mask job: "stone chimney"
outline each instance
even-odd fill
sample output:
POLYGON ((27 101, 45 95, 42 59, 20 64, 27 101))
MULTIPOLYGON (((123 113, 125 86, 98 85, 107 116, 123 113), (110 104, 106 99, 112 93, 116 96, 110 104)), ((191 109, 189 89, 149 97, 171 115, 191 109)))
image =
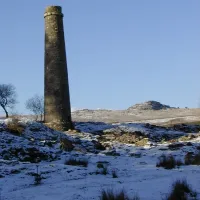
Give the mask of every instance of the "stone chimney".
POLYGON ((64 34, 63 19, 62 8, 59 6, 50 6, 46 8, 44 15, 45 23, 45 73, 44 94, 45 98, 44 107, 45 107, 44 114, 44 119, 45 123, 49 124, 53 124, 53 128, 64 131, 72 128, 71 111, 70 99, 68 78, 67 63, 66 55, 64 34))

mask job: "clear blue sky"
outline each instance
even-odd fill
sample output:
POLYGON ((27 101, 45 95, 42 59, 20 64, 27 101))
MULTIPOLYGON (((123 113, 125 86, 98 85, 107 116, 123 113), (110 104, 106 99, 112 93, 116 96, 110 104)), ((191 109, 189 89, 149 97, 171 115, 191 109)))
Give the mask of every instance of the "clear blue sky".
POLYGON ((158 0, 87 0, 58 0, 32 1, 22 0, 18 1, 8 0, 2 0, 0 16, 0 83, 13 83, 17 89, 19 103, 16 108, 20 113, 25 112, 24 102, 35 94, 43 94, 44 82, 44 20, 43 16, 46 5, 62 5, 64 16, 64 22, 71 100, 72 107, 81 108, 95 108, 124 109, 134 104, 150 100, 155 100, 168 105, 180 107, 197 107, 200 97, 200 0, 170 0, 166 1, 158 0))

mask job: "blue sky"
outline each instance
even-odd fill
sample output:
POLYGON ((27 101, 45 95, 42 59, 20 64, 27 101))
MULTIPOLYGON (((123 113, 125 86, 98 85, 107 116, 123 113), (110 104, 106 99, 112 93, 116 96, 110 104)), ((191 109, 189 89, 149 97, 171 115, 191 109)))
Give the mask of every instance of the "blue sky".
POLYGON ((99 1, 95 0, 61 0, 30 1, 24 0, 15 1, 11 0, 1 0, 0 22, 1 26, 0 37, 0 83, 12 83, 17 87, 18 99, 17 111, 25 114, 24 102, 35 94, 43 94, 44 82, 44 20, 43 16, 46 5, 61 5, 63 10, 65 34, 71 101, 72 107, 81 108, 95 108, 124 109, 134 104, 150 100, 155 100, 168 105, 180 107, 197 107, 200 97, 200 0, 170 0, 166 1, 158 0, 103 0, 99 1))

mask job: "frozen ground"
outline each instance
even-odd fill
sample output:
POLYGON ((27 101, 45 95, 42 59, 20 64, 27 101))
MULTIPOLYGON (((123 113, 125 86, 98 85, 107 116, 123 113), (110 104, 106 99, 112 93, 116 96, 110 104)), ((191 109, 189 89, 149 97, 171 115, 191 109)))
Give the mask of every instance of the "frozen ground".
POLYGON ((80 130, 80 133, 68 132, 62 133, 49 129, 41 124, 27 121, 22 123, 26 127, 22 135, 18 136, 11 134, 6 128, 7 121, 2 120, 0 124, 0 137, 1 141, 0 158, 0 200, 65 200, 94 200, 99 199, 101 190, 112 188, 117 191, 120 189, 125 189, 130 197, 136 193, 140 196, 141 200, 160 200, 168 194, 173 181, 180 178, 186 178, 188 182, 197 192, 200 198, 200 167, 195 165, 183 166, 169 170, 155 167, 159 156, 163 154, 172 154, 175 158, 179 158, 183 160, 187 152, 198 152, 200 148, 200 137, 197 130, 189 127, 179 130, 162 128, 144 124, 126 123, 104 124, 106 123, 76 123, 76 128, 80 130), (54 154, 54 158, 50 157, 38 163, 31 163, 20 160, 22 155, 18 156, 10 155, 9 159, 4 159, 6 151, 11 151, 11 148, 24 148, 25 151, 33 146, 46 155, 54 154), (132 134, 139 133, 141 137, 150 139, 144 146, 137 146, 134 144, 119 142, 115 139, 104 141, 99 140, 102 135, 117 134, 116 138, 122 134, 132 134), (83 159, 88 159, 88 167, 66 165, 63 163, 70 158, 83 159), (59 138, 65 138, 73 142, 74 148, 71 152, 60 150, 59 138), (183 146, 176 148, 169 148, 170 138, 165 142, 161 141, 166 135, 170 136, 183 146), (38 171, 43 178, 40 185, 34 185, 34 174, 38 171), (97 173, 102 171, 96 165, 100 162, 108 169, 108 173, 105 175, 97 173), (101 141, 106 148, 105 150, 96 150, 94 141, 101 141), (181 141, 180 137, 189 135, 190 129, 194 137, 188 141, 181 141), (112 173, 114 170, 119 178, 113 178, 112 173), (44 145, 48 143, 51 142, 51 145, 44 145))

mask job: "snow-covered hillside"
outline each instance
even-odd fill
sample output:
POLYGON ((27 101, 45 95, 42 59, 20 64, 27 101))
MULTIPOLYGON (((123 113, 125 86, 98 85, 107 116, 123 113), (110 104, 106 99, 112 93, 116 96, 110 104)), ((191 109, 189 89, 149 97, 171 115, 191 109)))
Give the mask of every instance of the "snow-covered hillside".
POLYGON ((180 158, 183 162, 187 153, 194 154, 198 153, 200 149, 200 126, 196 126, 178 125, 171 128, 161 127, 149 124, 127 123, 121 123, 109 124, 101 122, 75 122, 76 131, 70 131, 63 133, 50 129, 42 124, 27 120, 25 121, 17 122, 17 131, 12 122, 2 120, 0 124, 0 187, 1 191, 0 196, 0 200, 75 200, 73 199, 82 200, 99 199, 102 189, 108 189, 112 188, 117 191, 124 189, 130 197, 137 193, 141 200, 160 200, 168 194, 173 181, 180 178, 186 178, 200 196, 200 169, 198 165, 183 165, 170 170, 162 168, 156 166, 158 159, 162 154, 169 155, 173 155, 176 160, 180 158), (80 161, 87 161, 88 165, 84 167, 71 165, 65 161, 75 160, 80 161), (42 183, 34 184, 38 173, 42 183), (114 178, 113 173, 118 177, 114 178))

